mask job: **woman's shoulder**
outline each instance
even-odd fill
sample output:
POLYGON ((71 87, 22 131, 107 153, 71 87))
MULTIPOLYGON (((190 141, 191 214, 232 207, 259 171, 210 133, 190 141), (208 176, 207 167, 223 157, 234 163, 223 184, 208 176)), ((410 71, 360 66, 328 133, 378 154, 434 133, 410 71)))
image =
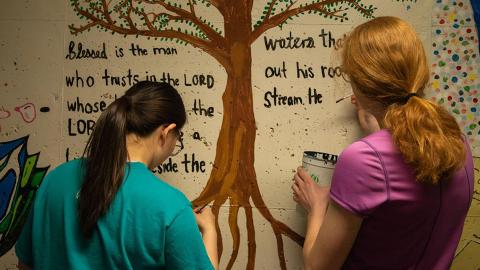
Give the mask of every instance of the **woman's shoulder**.
POLYGON ((393 146, 393 139, 391 134, 389 130, 385 129, 382 129, 378 131, 370 134, 360 139, 359 141, 362 142, 366 143, 372 146, 379 146, 385 144, 388 146, 393 146))
POLYGON ((158 177, 145 166, 140 164, 131 164, 131 170, 127 170, 127 178, 125 182, 124 190, 130 193, 141 197, 143 202, 150 203, 160 203, 167 202, 173 206, 176 205, 182 207, 191 203, 182 192, 175 187, 158 177))
POLYGON ((62 163, 53 168, 50 172, 50 174, 55 173, 63 173, 71 171, 75 171, 81 168, 84 159, 80 158, 79 159, 75 159, 68 161, 62 163))
POLYGON ((355 157, 367 155, 378 155, 382 154, 386 152, 398 152, 395 146, 390 132, 386 129, 382 129, 358 140, 354 142, 348 146, 342 151, 341 156, 351 156, 355 157))
POLYGON ((345 156, 346 155, 359 155, 375 151, 376 146, 387 141, 387 142, 391 140, 391 137, 389 132, 385 130, 381 130, 359 139, 355 141, 349 145, 342 151, 341 155, 345 156))
POLYGON ((76 190, 81 183, 82 179, 83 172, 81 168, 82 164, 81 159, 75 159, 60 164, 52 169, 48 171, 45 177, 42 181, 36 194, 37 197, 48 196, 56 196, 63 193, 67 192, 69 190, 76 190))
POLYGON ((388 130, 380 130, 356 141, 347 146, 340 155, 336 167, 348 166, 349 167, 364 167, 368 168, 374 164, 380 167, 384 166, 383 161, 384 157, 396 156, 398 151, 393 143, 391 135, 388 130))
POLYGON ((73 159, 75 160, 68 161, 60 164, 49 171, 46 176, 41 185, 45 185, 46 181, 47 182, 53 181, 50 179, 58 179, 59 181, 66 182, 65 180, 68 179, 78 178, 81 176, 82 170, 82 159, 73 159))

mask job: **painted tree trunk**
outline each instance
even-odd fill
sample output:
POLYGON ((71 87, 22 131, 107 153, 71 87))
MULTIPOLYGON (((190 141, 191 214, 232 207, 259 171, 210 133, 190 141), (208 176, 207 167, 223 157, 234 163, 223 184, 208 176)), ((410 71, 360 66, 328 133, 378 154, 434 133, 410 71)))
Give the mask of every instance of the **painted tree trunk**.
MULTIPOLYGON (((256 127, 253 106, 253 100, 251 70, 252 59, 250 41, 251 33, 251 11, 245 1, 235 1, 228 13, 225 26, 225 32, 226 38, 229 42, 229 65, 225 67, 228 77, 225 91, 222 98, 224 111, 222 124, 217 143, 216 154, 210 177, 205 187, 199 196, 193 203, 197 205, 203 205, 213 201, 213 214, 218 217, 221 206, 228 200, 230 204, 228 218, 228 222, 233 242, 232 252, 226 269, 231 269, 237 258, 240 242, 240 229, 237 221, 240 208, 245 209, 248 253, 247 269, 254 269, 256 250, 255 230, 253 216, 253 206, 257 209, 263 217, 269 221, 274 231, 276 237, 281 269, 286 269, 283 247, 282 234, 285 234, 301 245, 304 239, 282 223, 274 219, 263 200, 258 185, 254 166, 256 127)), ((219 254, 220 258, 223 250, 222 237, 217 218, 217 226, 219 254)))
MULTIPOLYGON (((253 189, 258 189, 257 181, 254 166, 254 156, 256 128, 253 107, 251 72, 251 65, 252 59, 249 38, 251 34, 251 16, 245 1, 236 1, 226 13, 228 18, 225 27, 226 38, 229 42, 229 65, 226 69, 228 77, 225 91, 222 97, 224 111, 222 125, 217 143, 216 154, 211 174, 206 186, 194 204, 203 204, 214 200, 214 213, 217 218, 221 207, 228 198, 230 203, 228 221, 233 241, 232 253, 227 268, 231 269, 237 257, 240 243, 240 231, 237 223, 239 208, 245 208, 248 245, 248 258, 247 269, 254 269, 256 247, 252 208, 250 201, 253 189)), ((223 250, 222 239, 220 235, 219 240, 219 257, 223 250)), ((221 232, 217 223, 217 233, 221 232)))

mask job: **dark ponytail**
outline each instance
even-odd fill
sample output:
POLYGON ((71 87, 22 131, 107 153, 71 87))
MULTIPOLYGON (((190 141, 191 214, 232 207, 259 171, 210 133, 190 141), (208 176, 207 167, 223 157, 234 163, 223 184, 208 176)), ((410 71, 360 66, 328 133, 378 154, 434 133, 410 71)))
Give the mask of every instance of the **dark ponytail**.
POLYGON ((79 195, 79 216, 81 231, 86 237, 90 236, 99 218, 106 213, 123 181, 128 157, 126 145, 126 136, 131 133, 145 138, 161 125, 175 123, 179 131, 186 122, 186 115, 183 102, 177 91, 170 84, 144 81, 133 86, 120 98, 111 103, 100 116, 88 141, 83 155, 85 172, 84 180, 79 195))

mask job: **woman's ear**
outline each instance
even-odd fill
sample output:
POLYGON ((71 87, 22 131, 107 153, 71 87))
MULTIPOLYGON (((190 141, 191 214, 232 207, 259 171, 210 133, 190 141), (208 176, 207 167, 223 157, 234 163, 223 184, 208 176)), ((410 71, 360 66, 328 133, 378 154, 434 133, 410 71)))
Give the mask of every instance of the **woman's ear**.
POLYGON ((172 123, 165 127, 163 131, 165 135, 165 139, 166 137, 170 132, 174 132, 176 128, 176 124, 174 123, 172 123))
POLYGON ((174 124, 163 125, 157 128, 156 132, 155 130, 156 136, 155 136, 156 138, 162 147, 164 145, 167 139, 169 133, 173 132, 175 130, 176 126, 176 124, 172 123, 174 124))

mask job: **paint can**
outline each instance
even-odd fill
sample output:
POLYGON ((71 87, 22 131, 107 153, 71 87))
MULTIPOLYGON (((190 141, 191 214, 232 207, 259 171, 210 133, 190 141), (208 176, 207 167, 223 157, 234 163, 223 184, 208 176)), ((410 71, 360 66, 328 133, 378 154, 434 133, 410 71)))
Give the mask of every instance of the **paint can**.
POLYGON ((322 152, 308 151, 304 151, 303 155, 302 164, 303 167, 309 174, 316 183, 321 186, 329 186, 333 175, 333 171, 336 163, 338 159, 337 155, 322 152))

